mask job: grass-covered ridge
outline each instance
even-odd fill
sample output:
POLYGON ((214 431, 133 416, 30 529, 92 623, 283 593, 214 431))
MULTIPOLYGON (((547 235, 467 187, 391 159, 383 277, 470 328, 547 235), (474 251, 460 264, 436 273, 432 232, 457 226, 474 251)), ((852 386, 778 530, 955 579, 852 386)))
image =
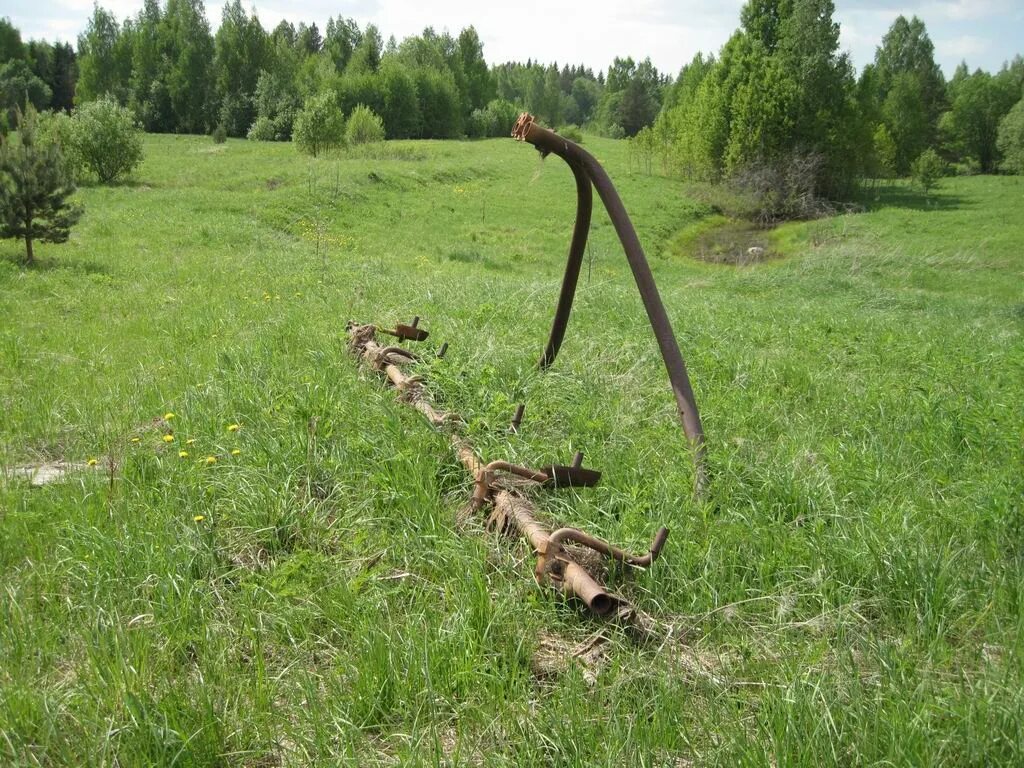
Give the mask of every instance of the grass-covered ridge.
POLYGON ((388 144, 388 151, 309 162, 284 145, 149 136, 146 161, 133 184, 79 191, 87 212, 68 245, 39 247, 40 268, 19 269, 20 243, 0 243, 0 461, 6 467, 48 459, 117 461, 114 485, 102 471, 38 490, 17 481, 0 485, 0 763, 26 764, 304 765, 309 763, 570 765, 1017 764, 1024 759, 1022 647, 1024 296, 1020 180, 990 177, 950 180, 929 201, 900 186, 882 189, 868 212, 776 231, 781 258, 741 269, 698 262, 676 251, 677 235, 705 214, 673 180, 628 173, 624 145, 588 137, 588 147, 607 167, 636 223, 686 356, 705 421, 714 476, 708 502, 696 505, 675 407, 631 277, 606 216, 598 211, 570 330, 555 369, 541 376, 534 367, 548 330, 571 228, 575 187, 565 166, 513 141, 388 144), (471 489, 444 442, 344 351, 344 321, 404 321, 414 314, 451 350, 424 370, 438 399, 463 414, 483 456, 537 464, 568 459, 576 447, 605 475, 597 489, 543 498, 549 517, 641 550, 659 523, 673 529, 664 556, 649 572, 611 582, 667 628, 667 642, 638 646, 533 585, 530 552, 453 522, 471 489), (522 435, 505 430, 517 401, 528 405, 522 435), (551 663, 579 647, 577 660, 551 663))

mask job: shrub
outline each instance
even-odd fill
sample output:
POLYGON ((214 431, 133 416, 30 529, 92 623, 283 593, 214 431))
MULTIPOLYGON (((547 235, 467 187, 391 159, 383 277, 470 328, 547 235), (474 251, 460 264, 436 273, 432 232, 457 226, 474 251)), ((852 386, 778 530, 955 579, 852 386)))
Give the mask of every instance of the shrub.
POLYGON ((617 123, 613 123, 607 127, 605 134, 608 138, 617 139, 621 139, 625 138, 625 132, 622 126, 617 123))
POLYGON ((129 175, 141 162, 143 156, 142 143, 142 132, 130 110, 117 104, 113 98, 109 96, 83 105, 76 110, 71 119, 72 123, 71 139, 74 149, 84 168, 95 175, 101 183, 109 183, 129 175))
POLYGON ((227 137, 227 130, 223 124, 218 124, 211 133, 211 138, 215 144, 225 144, 227 137))
POLYGON ((578 144, 583 143, 583 136, 579 126, 570 124, 563 126, 557 131, 559 135, 570 141, 574 142, 578 144))
POLYGON ((247 134, 247 138, 251 141, 275 141, 275 127, 273 122, 270 118, 261 116, 254 121, 247 134))
POLYGON ((1003 158, 1000 168, 1011 173, 1024 174, 1024 99, 1022 99, 1003 117, 999 124, 998 130, 997 147, 1003 158))
POLYGON ((353 110, 348 119, 345 134, 347 142, 351 145, 358 145, 383 141, 385 137, 385 132, 382 120, 367 106, 359 104, 353 110))
POLYGON ((911 165, 911 178, 926 194, 935 187, 946 171, 946 164, 934 150, 929 148, 923 151, 911 165))
POLYGON ((491 128, 489 119, 489 115, 485 109, 475 109, 471 113, 466 126, 467 134, 470 138, 483 138, 489 136, 491 128))
POLYGON ((724 184, 708 186, 701 196, 706 203, 732 218, 744 219, 760 226, 770 226, 784 220, 811 219, 832 213, 833 205, 817 193, 817 181, 824 158, 820 154, 795 152, 774 161, 751 162, 739 167, 724 184))
POLYGON ((503 99, 495 99, 488 103, 485 109, 488 116, 489 131, 488 135, 494 137, 501 137, 508 138, 511 134, 512 128, 521 111, 512 103, 503 99))
POLYGON ((344 138, 345 123, 344 117, 336 104, 332 94, 325 92, 310 98, 295 118, 293 136, 299 150, 314 157, 341 144, 344 138))
POLYGON ((70 115, 63 111, 48 111, 38 115, 38 139, 41 144, 49 143, 56 144, 60 150, 64 160, 64 166, 71 179, 77 180, 82 177, 84 170, 82 160, 78 153, 74 134, 75 126, 70 115))

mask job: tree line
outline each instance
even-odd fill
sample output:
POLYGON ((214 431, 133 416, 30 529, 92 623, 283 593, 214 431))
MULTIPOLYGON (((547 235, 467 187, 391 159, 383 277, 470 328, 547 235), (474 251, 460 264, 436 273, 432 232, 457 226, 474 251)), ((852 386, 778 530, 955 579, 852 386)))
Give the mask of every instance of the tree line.
POLYGON ((338 110, 346 118, 361 104, 379 118, 387 138, 443 138, 503 135, 520 110, 527 109, 552 126, 572 124, 612 137, 631 137, 642 152, 659 157, 666 169, 691 178, 717 180, 739 178, 757 186, 784 184, 833 199, 846 196, 861 178, 906 175, 927 151, 964 172, 1018 171, 1024 127, 1024 62, 1019 55, 994 74, 961 66, 947 82, 934 59, 934 47, 921 20, 899 17, 880 42, 874 60, 858 74, 841 50, 832 0, 749 0, 741 12, 740 26, 716 57, 699 54, 673 78, 659 72, 648 59, 616 58, 603 73, 581 65, 512 62, 488 66, 478 34, 471 25, 455 36, 429 28, 400 42, 370 24, 361 28, 352 18, 331 17, 322 33, 316 24, 282 22, 269 31, 236 0, 225 3, 219 28, 213 34, 202 0, 146 0, 136 15, 121 21, 97 4, 75 50, 68 45, 23 40, 8 20, 0 20, 0 93, 6 113, 27 100, 40 109, 64 110, 108 96, 129 109, 147 132, 218 133, 264 140, 289 140, 304 106, 338 110))
POLYGON ((296 116, 305 102, 328 92, 346 116, 360 103, 381 117, 388 138, 442 138, 506 134, 519 109, 529 109, 551 124, 586 124, 611 135, 631 136, 655 119, 669 78, 657 72, 649 60, 615 59, 606 76, 583 66, 512 62, 491 68, 484 59, 482 42, 472 25, 455 36, 427 29, 398 43, 393 36, 385 42, 379 29, 371 23, 362 28, 351 18, 331 17, 322 33, 316 24, 283 22, 266 31, 255 12, 246 13, 239 0, 229 0, 223 8, 220 28, 213 34, 202 0, 146 0, 137 15, 121 21, 98 4, 78 40, 77 52, 66 45, 32 41, 25 45, 9 20, 0 21, 0 61, 12 71, 0 79, 5 84, 4 105, 8 111, 27 99, 40 109, 65 109, 109 95, 132 110, 147 132, 204 133, 221 126, 227 135, 273 140, 290 140, 296 116))
POLYGON ((1020 159, 1024 138, 1024 61, 1019 54, 994 74, 960 65, 948 82, 934 59, 934 47, 920 18, 898 17, 884 36, 871 63, 857 76, 848 56, 839 50, 839 29, 832 0, 749 0, 741 12, 740 26, 715 58, 698 55, 680 71, 653 126, 643 131, 636 142, 644 152, 659 155, 666 166, 687 177, 715 181, 730 179, 757 188, 769 188, 793 204, 819 194, 832 199, 847 197, 859 179, 905 176, 921 165, 946 164, 963 173, 1007 171, 1024 172, 1020 159))

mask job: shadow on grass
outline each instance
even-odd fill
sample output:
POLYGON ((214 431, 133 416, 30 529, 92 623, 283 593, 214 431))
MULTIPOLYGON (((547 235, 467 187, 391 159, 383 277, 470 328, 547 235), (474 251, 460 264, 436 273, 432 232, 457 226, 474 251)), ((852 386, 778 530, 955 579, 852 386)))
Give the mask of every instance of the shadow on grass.
POLYGON ((886 208, 902 208, 921 211, 946 211, 960 209, 974 205, 962 197, 944 189, 942 183, 927 194, 905 182, 895 182, 891 183, 881 182, 876 186, 864 189, 858 200, 869 212, 886 208))
POLYGON ((26 264, 24 260, 24 253, 0 254, 0 264, 27 272, 38 272, 63 271, 85 275, 109 275, 114 273, 108 266, 93 261, 70 258, 43 256, 37 256, 32 264, 26 264))

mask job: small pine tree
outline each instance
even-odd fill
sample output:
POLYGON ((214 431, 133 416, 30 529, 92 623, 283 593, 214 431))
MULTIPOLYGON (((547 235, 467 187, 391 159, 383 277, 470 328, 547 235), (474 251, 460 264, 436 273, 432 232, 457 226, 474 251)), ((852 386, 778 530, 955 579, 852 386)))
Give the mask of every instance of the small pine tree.
POLYGON ((17 140, 14 136, 5 137, 0 144, 0 237, 24 239, 26 249, 26 265, 34 264, 33 241, 57 243, 67 242, 71 228, 79 219, 82 210, 66 201, 75 188, 57 143, 39 141, 37 135, 38 117, 34 108, 29 105, 25 113, 16 111, 17 140))

